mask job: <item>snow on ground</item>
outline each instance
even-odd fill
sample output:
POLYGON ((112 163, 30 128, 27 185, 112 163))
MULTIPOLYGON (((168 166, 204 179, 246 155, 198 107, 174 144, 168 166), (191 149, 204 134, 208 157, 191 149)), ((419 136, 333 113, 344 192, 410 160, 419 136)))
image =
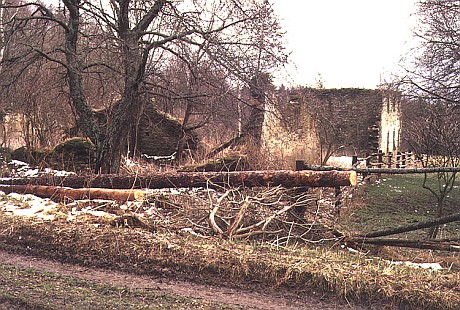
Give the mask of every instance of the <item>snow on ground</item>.
POLYGON ((32 168, 26 163, 21 161, 15 160, 10 160, 7 164, 11 171, 11 177, 36 177, 46 175, 62 176, 75 175, 75 173, 66 171, 54 170, 49 168, 45 168, 41 170, 37 168, 32 168))
POLYGON ((433 271, 439 271, 443 269, 439 263, 416 263, 408 261, 391 261, 390 264, 393 265, 400 265, 407 266, 412 268, 429 269, 433 271))
POLYGON ((9 193, 11 194, 6 195, 2 192, 0 192, 0 196, 3 198, 0 201, 0 213, 12 215, 24 216, 41 218, 45 220, 54 220, 55 216, 54 214, 59 203, 54 202, 49 199, 44 199, 33 195, 27 194, 9 193))

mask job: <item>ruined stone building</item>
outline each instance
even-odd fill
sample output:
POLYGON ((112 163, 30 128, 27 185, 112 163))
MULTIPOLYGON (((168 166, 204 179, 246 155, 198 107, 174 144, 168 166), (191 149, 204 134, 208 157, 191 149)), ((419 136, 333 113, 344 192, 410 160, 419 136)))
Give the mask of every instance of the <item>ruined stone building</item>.
POLYGON ((324 89, 300 88, 279 92, 267 107, 263 130, 264 152, 271 155, 274 159, 293 163, 297 159, 303 159, 310 163, 319 164, 324 163, 331 156, 350 156, 354 155, 363 156, 367 153, 374 153, 381 149, 384 153, 399 151, 401 131, 400 110, 401 94, 392 91, 348 88, 344 89, 324 89))

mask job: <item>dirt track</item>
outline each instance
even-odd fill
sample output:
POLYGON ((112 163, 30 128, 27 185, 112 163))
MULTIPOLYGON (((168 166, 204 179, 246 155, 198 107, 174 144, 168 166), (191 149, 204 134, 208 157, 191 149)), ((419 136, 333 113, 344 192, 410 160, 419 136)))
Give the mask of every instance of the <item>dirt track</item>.
MULTIPOLYGON (((249 291, 232 288, 199 284, 171 279, 165 278, 153 278, 99 269, 61 263, 34 257, 8 253, 0 250, 0 263, 14 265, 23 268, 30 268, 41 271, 52 272, 60 275, 73 277, 89 281, 120 287, 126 287, 132 289, 151 289, 161 293, 210 301, 215 301, 221 303, 240 307, 244 309, 310 309, 315 310, 346 309, 366 309, 362 307, 352 306, 345 304, 328 300, 324 300, 320 297, 310 296, 287 296, 285 293, 282 297, 280 292, 268 292, 262 293, 258 290, 249 291)), ((0 306, 1 309, 8 309, 13 305, 6 305, 4 304, 0 306)))

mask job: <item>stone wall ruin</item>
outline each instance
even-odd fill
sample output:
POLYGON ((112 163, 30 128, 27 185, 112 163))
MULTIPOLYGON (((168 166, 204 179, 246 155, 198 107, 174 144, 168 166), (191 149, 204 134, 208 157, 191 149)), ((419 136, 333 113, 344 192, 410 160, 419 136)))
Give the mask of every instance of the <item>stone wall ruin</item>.
POLYGON ((385 153, 398 151, 400 147, 401 124, 400 117, 400 109, 401 95, 395 91, 347 88, 341 89, 317 89, 305 87, 278 93, 272 104, 266 105, 266 118, 263 129, 263 151, 271 155, 274 160, 290 161, 292 166, 296 159, 302 159, 311 164, 320 164, 329 147, 333 156, 348 156, 357 155, 363 158, 366 153, 374 153, 382 149, 385 153))

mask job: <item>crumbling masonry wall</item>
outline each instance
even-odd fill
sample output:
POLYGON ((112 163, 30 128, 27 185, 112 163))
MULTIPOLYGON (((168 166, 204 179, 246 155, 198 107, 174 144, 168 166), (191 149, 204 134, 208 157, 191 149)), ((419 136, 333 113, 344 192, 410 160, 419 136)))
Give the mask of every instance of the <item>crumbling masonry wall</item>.
POLYGON ((380 149, 386 152, 392 152, 399 149, 401 131, 400 108, 401 95, 393 91, 348 88, 342 89, 324 89, 300 88, 277 94, 276 104, 270 104, 266 106, 266 118, 263 128, 263 151, 280 160, 287 160, 293 162, 298 158, 317 165, 321 159, 321 154, 329 143, 334 145, 334 156, 350 156, 354 155, 363 156, 367 153, 372 153, 380 149))

